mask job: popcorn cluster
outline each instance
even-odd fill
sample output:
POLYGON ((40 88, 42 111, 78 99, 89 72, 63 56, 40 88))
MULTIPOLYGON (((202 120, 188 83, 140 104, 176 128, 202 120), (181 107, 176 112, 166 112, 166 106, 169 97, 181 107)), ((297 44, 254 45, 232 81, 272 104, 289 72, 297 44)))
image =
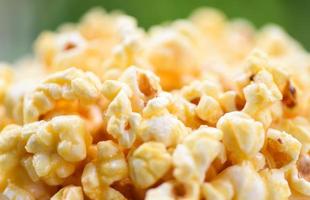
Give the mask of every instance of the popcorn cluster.
POLYGON ((206 8, 197 11, 187 19, 153 27, 147 32, 137 26, 135 19, 118 12, 108 13, 99 9, 95 9, 86 14, 78 24, 65 24, 55 32, 43 32, 36 41, 34 55, 13 65, 0 64, 0 200, 46 200, 140 200, 250 200, 295 200, 310 199, 310 54, 280 28, 272 24, 257 31, 247 22, 242 20, 229 21, 218 11, 206 8))

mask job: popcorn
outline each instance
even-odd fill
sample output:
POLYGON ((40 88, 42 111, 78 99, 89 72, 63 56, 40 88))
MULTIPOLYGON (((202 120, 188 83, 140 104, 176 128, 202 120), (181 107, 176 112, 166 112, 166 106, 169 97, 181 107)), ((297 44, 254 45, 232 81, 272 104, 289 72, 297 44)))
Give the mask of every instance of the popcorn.
POLYGON ((174 175, 178 181, 182 182, 186 182, 193 181, 201 183, 204 181, 205 175, 209 168, 211 164, 215 159, 215 158, 220 156, 221 152, 225 151, 223 144, 219 141, 222 140, 222 132, 215 128, 205 127, 201 127, 187 136, 186 136, 182 143, 178 144, 173 154, 174 175))
POLYGON ((310 124, 308 120, 302 117, 295 117, 297 118, 288 119, 284 119, 279 122, 280 123, 275 123, 275 128, 285 131, 289 134, 291 135, 299 141, 304 146, 310 143, 310 124))
POLYGON ((15 64, 0 64, 0 199, 8 199, 97 200, 124 199, 170 200, 229 199, 248 200, 309 199, 310 195, 310 121, 310 93, 309 86, 310 60, 309 53, 277 26, 267 26, 258 31, 247 21, 238 19, 230 21, 219 11, 208 8, 200 9, 188 18, 152 27, 147 32, 138 27, 135 19, 120 12, 109 12, 96 8, 89 12, 76 24, 65 24, 56 31, 43 32, 36 41, 34 55, 15 64))
POLYGON ((195 110, 200 119, 201 119, 209 123, 210 124, 214 125, 223 114, 223 112, 220 105, 214 98, 207 96, 202 96, 195 110))
POLYGON ((159 83, 159 78, 152 73, 148 71, 140 69, 134 67, 130 67, 123 73, 119 80, 127 85, 128 85, 132 92, 131 100, 133 109, 133 111, 137 111, 135 112, 141 111, 148 101, 150 99, 151 99, 157 95, 157 93, 161 91, 161 87, 159 83))
POLYGON ((266 169, 260 172, 260 173, 266 185, 267 191, 268 189, 268 194, 266 199, 271 199, 269 200, 278 199, 288 199, 291 194, 291 192, 288 183, 285 178, 284 175, 283 171, 272 169, 270 170, 266 169))
POLYGON ((160 77, 163 88, 167 90, 177 89, 188 83, 194 79, 199 76, 199 57, 195 53, 195 46, 189 38, 185 37, 178 31, 172 28, 165 30, 161 30, 161 28, 151 30, 151 32, 147 50, 146 51, 146 57, 155 73, 160 77))
POLYGON ((128 148, 132 146, 136 139, 138 125, 142 119, 138 113, 132 112, 132 108, 130 100, 127 94, 125 89, 121 89, 113 99, 109 105, 106 111, 105 115, 105 119, 107 122, 107 131, 112 137, 116 138, 123 147, 128 148))
POLYGON ((164 144, 156 142, 148 142, 143 144, 136 149, 129 158, 129 166, 130 176, 134 184, 139 188, 147 188, 151 186, 164 176, 170 168, 172 163, 172 160, 170 155, 165 148, 164 144))
POLYGON ((64 71, 56 73, 45 79, 35 90, 31 92, 26 94, 24 98, 23 109, 23 113, 24 123, 27 123, 35 121, 39 119, 41 115, 42 115, 53 109, 56 100, 64 99, 65 100, 73 100, 78 99, 84 102, 95 102, 99 98, 100 92, 99 93, 101 84, 99 79, 93 74, 89 72, 84 72, 75 68, 70 68, 64 71))
POLYGON ((0 63, 0 103, 2 104, 8 88, 9 86, 12 82, 13 77, 13 73, 12 71, 8 65, 3 63, 0 63))
POLYGON ((301 148, 301 144, 295 138, 284 132, 281 132, 277 130, 271 129, 270 128, 267 132, 265 145, 262 151, 266 158, 267 162, 267 163, 271 169, 286 169, 296 164, 301 148))
POLYGON ((52 200, 82 200, 84 199, 83 195, 82 188, 77 186, 66 186, 57 192, 51 199, 52 200))
POLYGON ((237 162, 241 160, 245 160, 250 158, 256 154, 260 151, 264 144, 265 134, 263 126, 260 122, 255 121, 248 115, 242 112, 235 111, 228 113, 221 117, 217 123, 217 128, 223 132, 223 142, 225 146, 231 157, 232 161, 237 162))
POLYGON ((75 116, 63 116, 54 118, 48 122, 43 121, 23 126, 23 137, 27 139, 25 146, 25 150, 31 155, 25 159, 25 166, 29 175, 33 174, 39 178, 43 179, 48 185, 56 185, 60 184, 68 177, 74 173, 76 167, 76 163, 81 161, 86 158, 88 146, 90 145, 91 141, 90 135, 86 131, 85 125, 79 117, 75 116), (32 163, 27 165, 27 162, 32 163))
POLYGON ((298 169, 295 167, 294 167, 289 171, 288 180, 289 184, 291 188, 295 191, 296 191, 300 194, 302 194, 306 196, 306 198, 309 198, 310 194, 309 193, 310 183, 308 178, 306 177, 300 176, 298 169))
POLYGON ((209 183, 207 182, 202 185, 202 194, 205 199, 231 199, 236 198, 241 200, 250 198, 254 195, 256 199, 266 199, 267 193, 267 187, 266 187, 263 179, 259 175, 253 168, 250 164, 246 164, 239 165, 235 165, 226 169, 219 175, 213 180, 209 183))
POLYGON ((0 138, 0 163, 1 167, 0 176, 0 189, 5 187, 8 182, 9 178, 14 175, 14 170, 18 169, 19 161, 22 157, 24 152, 24 143, 22 139, 21 129, 22 128, 16 125, 8 125, 1 131, 0 138))
POLYGON ((243 107, 243 103, 244 103, 240 96, 234 91, 228 91, 220 95, 219 100, 219 102, 224 112, 229 112, 241 110, 243 107))
POLYGON ((87 164, 84 169, 81 179, 84 192, 89 198, 93 200, 117 198, 115 199, 125 199, 122 194, 110 187, 111 184, 115 182, 123 179, 127 177, 128 173, 128 167, 123 153, 119 147, 114 142, 110 141, 102 141, 97 144, 98 153, 97 154, 97 158, 93 161, 87 164))
POLYGON ((35 49, 37 54, 43 62, 48 71, 57 71, 64 70, 72 66, 75 66, 80 69, 90 71, 102 76, 105 74, 105 67, 99 67, 104 61, 113 56, 114 49, 121 43, 126 41, 130 37, 140 37, 144 33, 136 26, 136 22, 134 18, 115 12, 109 14, 104 10, 97 8, 84 16, 81 23, 78 25, 68 25, 59 30, 57 33, 48 32, 44 32, 41 34, 36 42, 35 49))
POLYGON ((182 122, 180 121, 174 116, 170 114, 165 114, 167 115, 157 116, 153 117, 149 119, 143 120, 140 126, 139 127, 139 131, 138 133, 140 138, 145 142, 150 141, 154 141, 163 143, 165 146, 170 147, 176 146, 188 133, 188 131, 182 122))
POLYGON ((19 199, 32 200, 36 199, 32 196, 32 194, 24 190, 13 184, 9 184, 5 189, 3 192, 4 197, 7 197, 5 198, 11 200, 15 199, 19 199))
POLYGON ((147 194, 146 195, 146 200, 154 200, 159 199, 168 200, 181 199, 179 200, 194 199, 199 199, 200 192, 199 189, 199 184, 195 182, 184 183, 174 182, 165 182, 156 188, 148 190, 147 194))

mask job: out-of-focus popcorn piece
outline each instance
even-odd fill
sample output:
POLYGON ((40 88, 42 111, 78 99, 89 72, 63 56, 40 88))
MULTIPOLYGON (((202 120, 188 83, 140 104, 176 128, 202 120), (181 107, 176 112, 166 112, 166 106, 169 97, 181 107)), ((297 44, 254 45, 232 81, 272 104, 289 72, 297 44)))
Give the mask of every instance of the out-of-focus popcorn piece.
POLYGON ((282 119, 277 123, 274 124, 274 127, 281 130, 285 131, 289 134, 291 135, 299 141, 304 146, 310 144, 310 124, 308 120, 302 117, 294 117, 296 118, 288 119, 282 119))
POLYGON ((181 200, 185 200, 189 199, 194 200, 199 199, 200 194, 200 190, 199 185, 197 182, 190 182, 182 183, 175 181, 171 181, 169 182, 165 182, 160 185, 156 188, 150 189, 147 191, 145 199, 148 200, 155 200, 159 199, 164 200, 177 200, 175 199, 181 200))
POLYGON ((217 123, 217 128, 223 132, 223 142, 226 148, 231 159, 235 162, 241 161, 245 159, 249 159, 260 151, 264 144, 265 132, 263 126, 260 122, 255 121, 248 115, 242 112, 235 111, 236 112, 227 113, 221 117, 217 123))
POLYGON ((243 106, 244 102, 243 99, 236 93, 238 92, 232 91, 228 91, 220 95, 219 100, 219 102, 221 106, 222 107, 224 112, 228 112, 237 111, 242 109, 244 105, 243 106))
POLYGON ((24 123, 32 122, 38 120, 40 116, 52 110, 57 100, 79 100, 86 103, 94 102, 99 99, 100 93, 101 81, 92 73, 88 72, 84 72, 78 69, 74 68, 68 68, 70 69, 53 74, 48 77, 32 91, 26 94, 24 98, 23 109, 24 123))
POLYGON ((15 200, 19 199, 28 200, 35 200, 35 199, 30 192, 24 190, 13 184, 9 184, 5 189, 2 194, 6 197, 7 200, 15 200))
MULTIPOLYGON (((193 132, 184 138, 184 140, 179 144, 177 146, 173 154, 174 173, 173 173, 176 179, 181 182, 188 182, 192 181, 201 183, 204 181, 205 175, 211 164, 217 157, 220 157, 225 150, 223 144, 219 141, 221 141, 223 136, 221 131, 215 128, 203 126, 193 132)), ((225 163, 225 157, 223 161, 225 163)))
POLYGON ((0 190, 4 188, 8 183, 9 178, 14 175, 14 171, 18 169, 19 162, 23 155, 25 151, 24 150, 24 143, 22 139, 21 128, 20 126, 14 125, 8 125, 1 131, 0 136, 0 164, 1 168, 0 173, 0 190))
POLYGON ((0 63, 0 102, 2 105, 5 95, 5 94, 11 83, 13 78, 13 71, 8 64, 2 63, 0 63))
POLYGON ((136 34, 130 35, 125 36, 123 40, 112 49, 112 55, 108 59, 103 62, 102 70, 104 73, 102 77, 103 80, 117 80, 122 73, 127 68, 131 66, 138 66, 141 68, 151 69, 151 68, 146 58, 145 53, 145 39, 140 31, 136 34))
POLYGON ((159 76, 161 80, 161 84, 165 90, 177 89, 190 82, 196 78, 199 77, 201 69, 200 70, 199 56, 195 53, 197 50, 197 46, 195 49, 195 44, 187 37, 178 31, 172 28, 153 28, 151 32, 146 52, 146 56, 151 66, 155 73, 159 76))
POLYGON ((257 46, 274 58, 282 58, 286 56, 291 56, 302 50, 302 47, 295 41, 286 33, 284 31, 281 27, 274 25, 267 25, 259 32, 257 40, 257 46))
POLYGON ((58 191, 51 199, 52 200, 82 200, 84 199, 83 195, 82 188, 77 186, 66 186, 58 191))
POLYGON ((221 38, 223 31, 225 28, 227 21, 226 23, 226 18, 223 13, 218 10, 210 8, 201 8, 203 9, 199 9, 192 14, 191 19, 196 26, 200 29, 201 29, 204 34, 209 37, 210 37, 215 40, 221 38))
POLYGON ((227 168, 213 180, 211 182, 207 182, 202 185, 202 196, 206 199, 221 199, 225 200, 232 199, 244 200, 249 199, 255 196, 255 199, 260 200, 265 200, 268 193, 267 188, 263 180, 250 164, 246 163, 240 165, 235 165, 227 168))
POLYGON ((262 151, 266 158, 267 164, 269 168, 274 169, 283 169, 285 170, 296 164, 297 159, 298 159, 301 148, 301 145, 299 141, 290 135, 284 132, 279 131, 274 129, 269 129, 267 132, 266 137, 266 141, 264 147, 262 151))
POLYGON ((220 105, 214 98, 207 96, 202 96, 195 110, 200 119, 201 119, 207 122, 212 125, 215 125, 218 120, 223 114, 223 113, 222 109, 220 105))
POLYGON ((6 112, 5 101, 8 92, 9 94, 10 90, 10 85, 12 84, 13 78, 13 71, 8 64, 2 63, 0 63, 0 120, 0 130, 8 124, 12 122, 11 117, 12 116, 7 116, 6 112))
POLYGON ((264 155, 265 154, 263 154, 259 152, 260 153, 258 153, 250 158, 249 160, 252 164, 254 168, 254 169, 258 171, 263 169, 266 168, 266 159, 264 155))
POLYGON ((139 37, 143 36, 143 31, 137 27, 135 19, 118 12, 108 13, 101 9, 97 8, 92 10, 83 17, 79 25, 70 25, 65 28, 60 29, 57 33, 49 32, 44 32, 41 34, 36 42, 35 49, 38 56, 49 71, 56 71, 63 70, 72 66, 85 70, 93 72, 101 76, 106 72, 102 64, 108 59, 112 57, 116 47, 125 42, 128 38, 139 37))
POLYGON ((129 158, 129 168, 131 180, 132 180, 136 187, 141 188, 148 188, 154 184, 166 174, 172 165, 172 160, 171 156, 166 149, 163 143, 156 142, 145 142, 135 150, 129 158))
POLYGON ((281 171, 274 169, 266 169, 262 171, 261 170, 260 174, 264 181, 266 185, 268 195, 267 195, 266 199, 271 200, 286 200, 291 194, 291 192, 287 181, 285 178, 283 171, 281 171))
POLYGON ((111 187, 109 186, 114 182, 122 180, 128 176, 128 169, 124 154, 118 146, 118 145, 111 141, 102 141, 97 144, 97 148, 98 150, 96 159, 86 165, 83 172, 81 179, 83 190, 88 197, 93 200, 110 199, 125 199, 125 197, 119 192, 111 187))
MULTIPOLYGON (((290 169, 288 177, 288 181, 291 188, 298 193, 307 196, 304 198, 309 198, 310 194, 310 186, 309 175, 309 171, 306 171, 306 176, 301 175, 301 174, 297 168, 298 167, 292 167, 294 168, 290 169)), ((309 168, 309 162, 308 160, 308 165, 304 165, 305 169, 309 168)))

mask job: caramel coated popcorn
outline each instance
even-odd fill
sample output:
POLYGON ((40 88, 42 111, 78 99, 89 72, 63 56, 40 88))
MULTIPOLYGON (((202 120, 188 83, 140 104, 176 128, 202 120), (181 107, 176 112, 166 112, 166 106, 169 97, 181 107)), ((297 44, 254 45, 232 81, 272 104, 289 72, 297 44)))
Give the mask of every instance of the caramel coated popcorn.
POLYGON ((310 54, 280 28, 275 25, 269 25, 258 31, 245 20, 228 20, 221 12, 208 8, 200 9, 188 18, 156 26, 147 31, 138 27, 135 19, 120 12, 107 12, 98 8, 90 11, 76 24, 66 24, 54 32, 44 32, 36 39, 34 55, 28 60, 14 64, 0 63, 0 199, 7 200, 89 200, 241 200, 287 200, 310 199, 310 54))

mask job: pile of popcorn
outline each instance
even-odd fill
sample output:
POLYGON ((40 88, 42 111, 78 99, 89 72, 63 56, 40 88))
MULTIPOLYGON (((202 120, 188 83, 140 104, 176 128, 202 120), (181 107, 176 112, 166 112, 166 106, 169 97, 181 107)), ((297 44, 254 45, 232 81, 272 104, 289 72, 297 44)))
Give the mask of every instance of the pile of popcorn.
POLYGON ((197 11, 187 19, 155 26, 146 31, 138 27, 135 19, 119 12, 108 13, 100 9, 95 9, 86 14, 78 24, 65 24, 55 32, 43 32, 36 41, 33 56, 10 65, 2 62, 0 71, 0 200, 7 200, 126 200, 251 200, 293 200, 310 199, 310 54, 280 28, 271 24, 257 31, 247 22, 239 19, 228 21, 222 13, 213 9, 205 8, 197 11))

